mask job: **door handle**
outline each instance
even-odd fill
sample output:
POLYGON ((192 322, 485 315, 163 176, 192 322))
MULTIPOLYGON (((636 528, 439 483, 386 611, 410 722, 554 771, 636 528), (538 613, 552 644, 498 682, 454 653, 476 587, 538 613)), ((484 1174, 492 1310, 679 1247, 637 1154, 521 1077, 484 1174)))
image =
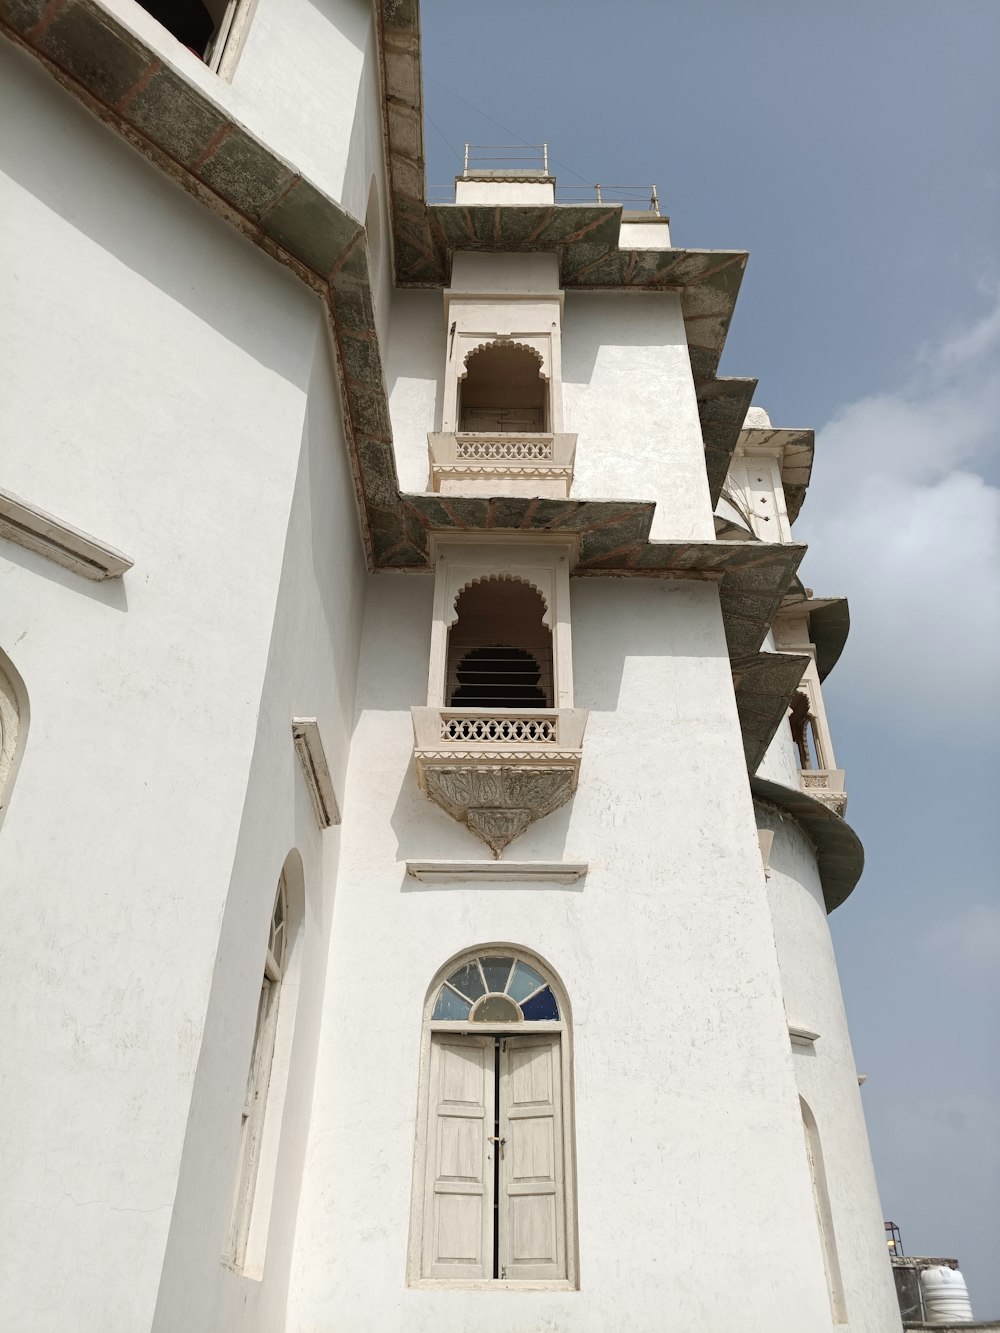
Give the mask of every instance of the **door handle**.
POLYGON ((504 1137, 494 1136, 488 1136, 488 1141, 492 1142, 498 1145, 500 1149, 501 1157, 502 1159, 504 1155, 503 1151, 506 1140, 504 1137))

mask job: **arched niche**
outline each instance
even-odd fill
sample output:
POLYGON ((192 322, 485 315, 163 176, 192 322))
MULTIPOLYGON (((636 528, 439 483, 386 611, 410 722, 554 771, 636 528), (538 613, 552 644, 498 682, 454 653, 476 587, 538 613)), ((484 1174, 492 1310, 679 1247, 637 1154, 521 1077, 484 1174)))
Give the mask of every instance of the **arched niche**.
POLYGON ((529 581, 510 576, 494 576, 475 579, 461 590, 455 600, 455 618, 449 630, 446 695, 451 707, 531 709, 553 707, 553 667, 551 631, 546 621, 547 609, 544 597, 529 581))
POLYGON ((19 674, 5 654, 0 651, 0 825, 3 822, 23 752, 27 734, 29 715, 27 691, 19 674))
POLYGON ((477 345, 467 353, 459 379, 459 415, 458 428, 460 432, 540 433, 549 429, 549 395, 542 354, 533 347, 510 339, 500 338, 477 345))

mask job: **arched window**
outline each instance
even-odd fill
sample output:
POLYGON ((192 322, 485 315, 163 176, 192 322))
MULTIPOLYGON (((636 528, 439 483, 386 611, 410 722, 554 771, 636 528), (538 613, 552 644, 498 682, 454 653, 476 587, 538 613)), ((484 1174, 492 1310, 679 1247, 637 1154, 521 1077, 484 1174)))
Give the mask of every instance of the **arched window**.
POLYGON ((466 357, 464 377, 460 381, 459 432, 512 432, 541 433, 548 428, 548 385, 542 376, 542 356, 531 347, 501 339, 474 348, 466 357))
POLYGON ((811 1109, 806 1101, 800 1097, 800 1105, 806 1149, 813 1190, 814 1201, 834 1324, 846 1323, 846 1316, 843 1286, 836 1245, 831 1207, 817 1123, 811 1109))
POLYGON ((419 1141, 414 1187, 414 1235, 411 1250, 411 1280, 517 1284, 526 1280, 570 1287, 574 1279, 568 1014, 566 998, 550 969, 534 955, 514 946, 487 946, 453 960, 432 984, 425 1013, 419 1141))
POLYGON ((553 707, 552 643, 550 630, 544 622, 546 607, 541 594, 528 583, 515 579, 486 578, 465 588, 455 600, 457 619, 450 629, 447 674, 447 700, 451 707, 474 708, 532 709, 553 707))
POLYGON ((0 823, 6 811, 15 775, 23 748, 27 717, 27 708, 19 677, 0 652, 0 823))
POLYGON ((255 1033, 241 1116, 239 1153, 235 1195, 227 1254, 232 1263, 241 1268, 245 1266, 253 1213, 278 1021, 279 998, 286 960, 288 937, 288 892, 284 869, 279 878, 270 921, 264 970, 258 1003, 255 1033))

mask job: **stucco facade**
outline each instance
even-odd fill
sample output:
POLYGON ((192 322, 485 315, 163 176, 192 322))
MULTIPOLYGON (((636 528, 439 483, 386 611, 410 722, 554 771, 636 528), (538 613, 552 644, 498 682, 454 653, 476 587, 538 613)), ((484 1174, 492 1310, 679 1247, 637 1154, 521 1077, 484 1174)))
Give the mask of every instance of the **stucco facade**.
POLYGON ((805 595, 791 525, 806 488, 812 443, 745 419, 754 382, 716 376, 745 254, 671 250, 667 223, 553 203, 552 182, 460 181, 461 204, 424 205, 417 5, 261 0, 238 11, 239 42, 216 74, 134 0, 5 0, 0 65, 5 308, 0 511, 0 879, 7 1031, 0 1228, 0 1322, 13 1333, 214 1333, 499 1329, 885 1332, 900 1327, 827 916, 859 879, 862 852, 838 805, 811 786, 804 672, 813 709, 846 635, 846 606, 805 595), (785 526, 770 534, 732 502, 764 454, 785 526), (467 469, 435 482, 435 438, 467 469), (493 1009, 452 982, 465 965, 493 1009))

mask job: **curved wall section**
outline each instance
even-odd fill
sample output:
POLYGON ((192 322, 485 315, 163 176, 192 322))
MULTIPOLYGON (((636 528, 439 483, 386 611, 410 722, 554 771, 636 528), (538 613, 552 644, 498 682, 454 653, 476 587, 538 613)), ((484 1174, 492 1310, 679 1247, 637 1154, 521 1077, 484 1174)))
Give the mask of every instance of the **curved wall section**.
MULTIPOLYGON (((758 828, 773 831, 767 887, 788 1027, 817 1036, 812 1042, 799 1038, 791 1044, 798 1094, 808 1104, 814 1118, 814 1135, 821 1146, 834 1251, 838 1257, 842 1290, 832 1304, 841 1316, 835 1326, 856 1333, 879 1333, 900 1327, 891 1269, 884 1245, 883 1224, 854 1062, 815 849, 792 816, 767 803, 755 801, 758 828)), ((817 1222, 817 1243, 822 1236, 817 1222)))

